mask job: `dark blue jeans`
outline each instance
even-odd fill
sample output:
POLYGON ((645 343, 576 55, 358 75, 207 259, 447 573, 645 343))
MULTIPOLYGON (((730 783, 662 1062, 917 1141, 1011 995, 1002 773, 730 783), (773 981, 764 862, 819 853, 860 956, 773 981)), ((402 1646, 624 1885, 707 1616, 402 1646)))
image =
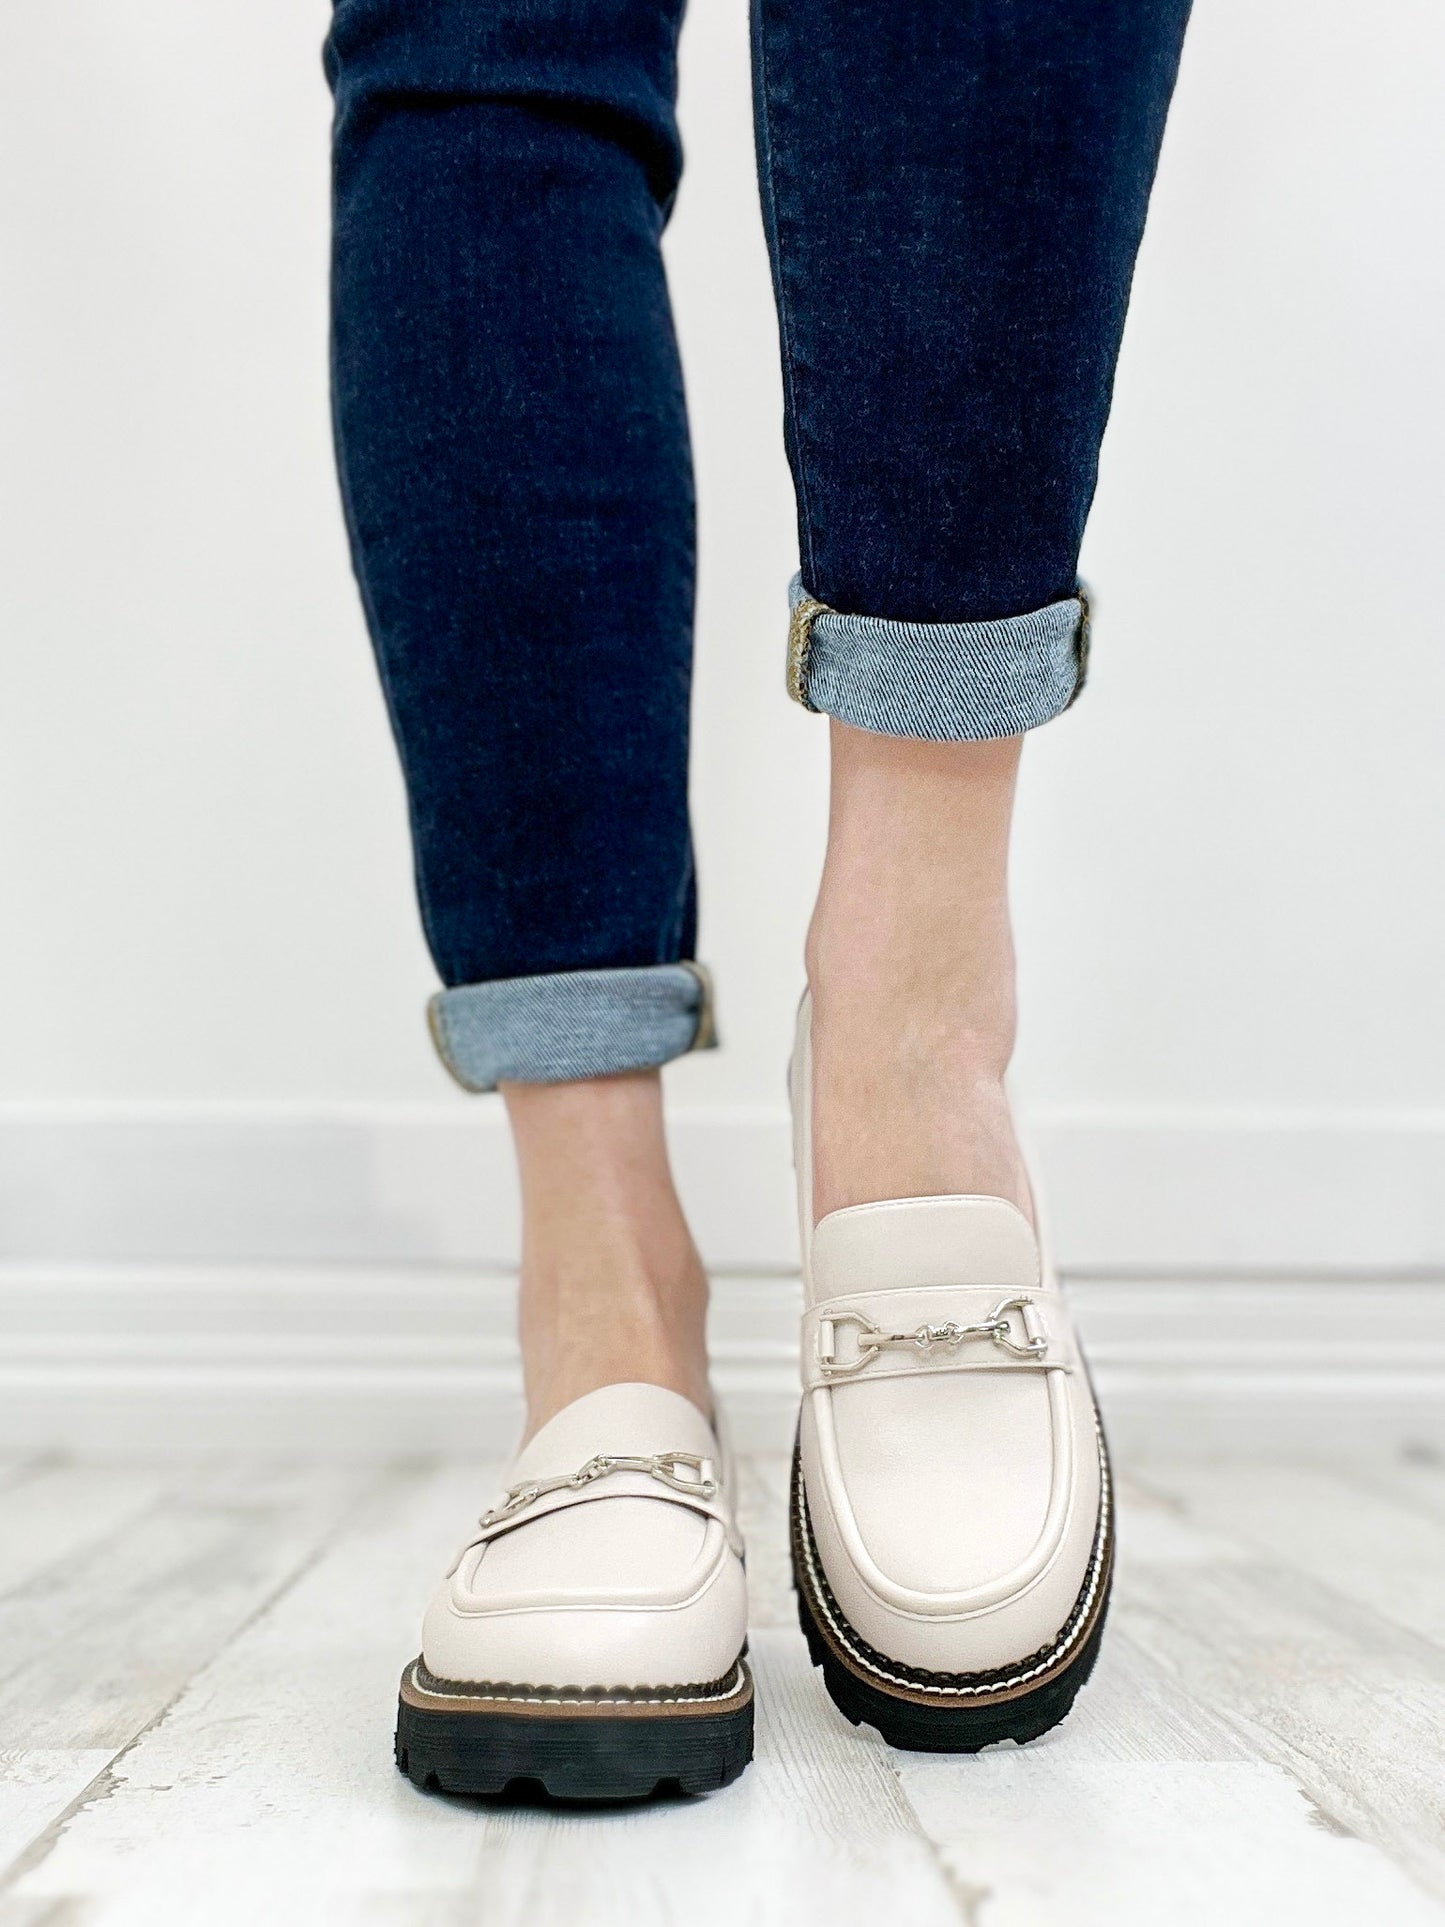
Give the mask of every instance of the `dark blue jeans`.
MULTIPOLYGON (((687 420, 659 245, 681 172, 673 93, 681 0, 337 0, 325 61, 335 95, 334 403, 342 489, 356 568, 408 783, 422 919, 445 988, 430 1007, 438 1047, 464 1084, 560 1079, 656 1064, 712 1038, 706 975, 694 961, 696 893, 686 802, 694 540, 687 420)), ((777 298, 802 569, 792 591, 788 682, 798 700, 866 729, 958 741, 1014 733, 1050 719, 1082 683, 1087 622, 1076 573, 1134 264, 1189 8, 1178 0, 753 0, 758 167, 777 298)))

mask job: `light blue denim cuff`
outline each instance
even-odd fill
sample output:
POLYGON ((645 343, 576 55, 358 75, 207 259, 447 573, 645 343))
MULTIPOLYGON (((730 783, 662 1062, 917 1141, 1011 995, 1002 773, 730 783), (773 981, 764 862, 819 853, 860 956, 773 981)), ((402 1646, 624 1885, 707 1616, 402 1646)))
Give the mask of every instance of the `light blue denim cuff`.
POLYGON ((651 966, 558 973, 470 984, 442 990, 429 1001, 428 1018, 433 1039, 444 1065, 466 1090, 492 1092, 500 1081, 554 1083, 653 1067, 716 1043, 710 976, 704 967, 691 961, 651 966))
POLYGON ((1080 694, 1087 669, 1089 602, 1082 584, 1076 595, 1023 615, 993 620, 928 624, 840 614, 810 596, 797 575, 790 585, 790 626, 787 681, 793 700, 860 728, 896 736, 943 741, 973 741, 1022 733, 1059 715, 1080 694))

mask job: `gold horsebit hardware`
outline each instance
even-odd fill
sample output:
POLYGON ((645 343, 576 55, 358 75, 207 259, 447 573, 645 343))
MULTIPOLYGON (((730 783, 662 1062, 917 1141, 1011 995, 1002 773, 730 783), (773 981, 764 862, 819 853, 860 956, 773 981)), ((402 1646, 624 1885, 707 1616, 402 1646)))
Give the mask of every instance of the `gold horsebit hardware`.
POLYGON ((652 1477, 673 1490, 707 1500, 715 1497, 719 1485, 711 1470, 711 1460, 675 1451, 647 1456, 595 1455, 575 1472, 528 1481, 509 1488, 502 1500, 479 1518, 478 1524, 483 1530, 513 1517, 545 1496, 565 1489, 579 1489, 614 1472, 635 1472, 652 1477))
POLYGON ((1014 1335, 1009 1314, 1016 1312, 1024 1314, 1033 1302, 1030 1298, 1017 1296, 1001 1299, 984 1320, 969 1325, 950 1321, 937 1324, 924 1323, 907 1332, 887 1332, 859 1313, 845 1311, 820 1321, 819 1365, 825 1377, 843 1376, 860 1371, 885 1349, 912 1348, 926 1357, 939 1347, 952 1352, 969 1339, 987 1339, 1019 1357, 1038 1358, 1046 1352, 1049 1340, 1044 1334, 1019 1340, 1014 1335), (834 1349, 834 1331, 843 1324, 856 1327, 856 1358, 841 1363, 834 1349), (827 1327, 827 1348, 823 1344, 823 1327, 827 1327))

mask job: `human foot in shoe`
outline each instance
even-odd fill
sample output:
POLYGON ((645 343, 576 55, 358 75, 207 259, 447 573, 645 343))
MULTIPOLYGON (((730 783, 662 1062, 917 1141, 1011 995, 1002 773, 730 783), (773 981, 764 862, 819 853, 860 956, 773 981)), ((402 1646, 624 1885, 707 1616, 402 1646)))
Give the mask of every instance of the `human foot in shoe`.
POLYGON ((527 1779, 557 1798, 639 1798, 668 1783, 696 1793, 729 1783, 751 1758, 753 1690, 745 1660, 746 1593, 729 1463, 710 1417, 704 1337, 706 1285, 667 1171, 657 1078, 644 1075, 507 1091, 522 1180, 524 1227, 521 1321, 528 1414, 525 1442, 427 1612, 421 1656, 403 1674, 397 1732, 397 1762, 417 1785, 488 1794, 527 1779))
POLYGON ((793 1561, 802 1625, 831 1696, 850 1720, 871 1722, 894 1745, 966 1752, 1005 1738, 1028 1740, 1063 1718, 1095 1661, 1109 1591, 1113 1543, 1107 1459, 1081 1351, 1033 1231, 1031 1194, 1003 1092, 1013 1032, 1013 966, 1006 905, 1006 851, 1017 745, 932 745, 868 738, 835 724, 833 806, 828 860, 808 952, 816 996, 801 1007, 792 1077, 805 1299, 802 1402, 792 1504, 793 1561))
POLYGON ((490 1795, 527 1780, 557 1799, 608 1800, 646 1797, 665 1784, 695 1794, 726 1785, 743 1771, 752 1753, 753 1686, 745 1659, 746 1591, 729 1462, 711 1426, 693 1402, 654 1384, 620 1383, 593 1390, 551 1416, 518 1455, 427 1610, 421 1652, 402 1677, 396 1743, 397 1764, 419 1787, 490 1795))
POLYGON ((793 1062, 795 1137, 804 1264, 803 1393, 792 1495, 792 1554, 801 1623, 830 1695, 849 1719, 873 1724, 892 1745, 964 1753, 1004 1739, 1028 1740, 1062 1720, 1094 1665, 1108 1599, 1114 1551, 1108 1461, 1084 1361, 1065 1305, 1024 1214, 1006 1198, 973 1194, 902 1197, 843 1207, 812 1223, 809 1008, 804 1000, 793 1062))

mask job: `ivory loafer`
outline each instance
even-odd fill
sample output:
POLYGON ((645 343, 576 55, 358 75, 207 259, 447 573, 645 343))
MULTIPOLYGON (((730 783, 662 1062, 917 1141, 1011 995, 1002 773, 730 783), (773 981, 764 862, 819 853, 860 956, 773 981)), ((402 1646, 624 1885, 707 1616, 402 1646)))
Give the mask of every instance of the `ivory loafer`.
POLYGON ((803 1392, 791 1502, 792 1553, 801 1624, 832 1699, 851 1721, 873 1724, 890 1744, 924 1751, 969 1752, 1003 1739, 1030 1740, 1065 1717, 1097 1656, 1110 1586, 1114 1542, 1108 1458, 1087 1372, 1067 1308, 1026 1219, 1009 1201, 980 1195, 897 1199, 837 1210, 812 1226, 810 1005, 803 1000, 791 1075, 805 1290, 802 1348, 803 1392))
POLYGON ((589 1800, 646 1797, 662 1785, 695 1794, 725 1785, 742 1773, 752 1754, 753 1685, 745 1659, 746 1587, 728 1465, 711 1426, 689 1399, 654 1385, 628 1382, 596 1390, 563 1409, 538 1431, 512 1464, 506 1487, 485 1511, 426 1612, 421 1653, 402 1675, 396 1761, 417 1786, 495 1795, 516 1781, 534 1782, 553 1797, 589 1800))

